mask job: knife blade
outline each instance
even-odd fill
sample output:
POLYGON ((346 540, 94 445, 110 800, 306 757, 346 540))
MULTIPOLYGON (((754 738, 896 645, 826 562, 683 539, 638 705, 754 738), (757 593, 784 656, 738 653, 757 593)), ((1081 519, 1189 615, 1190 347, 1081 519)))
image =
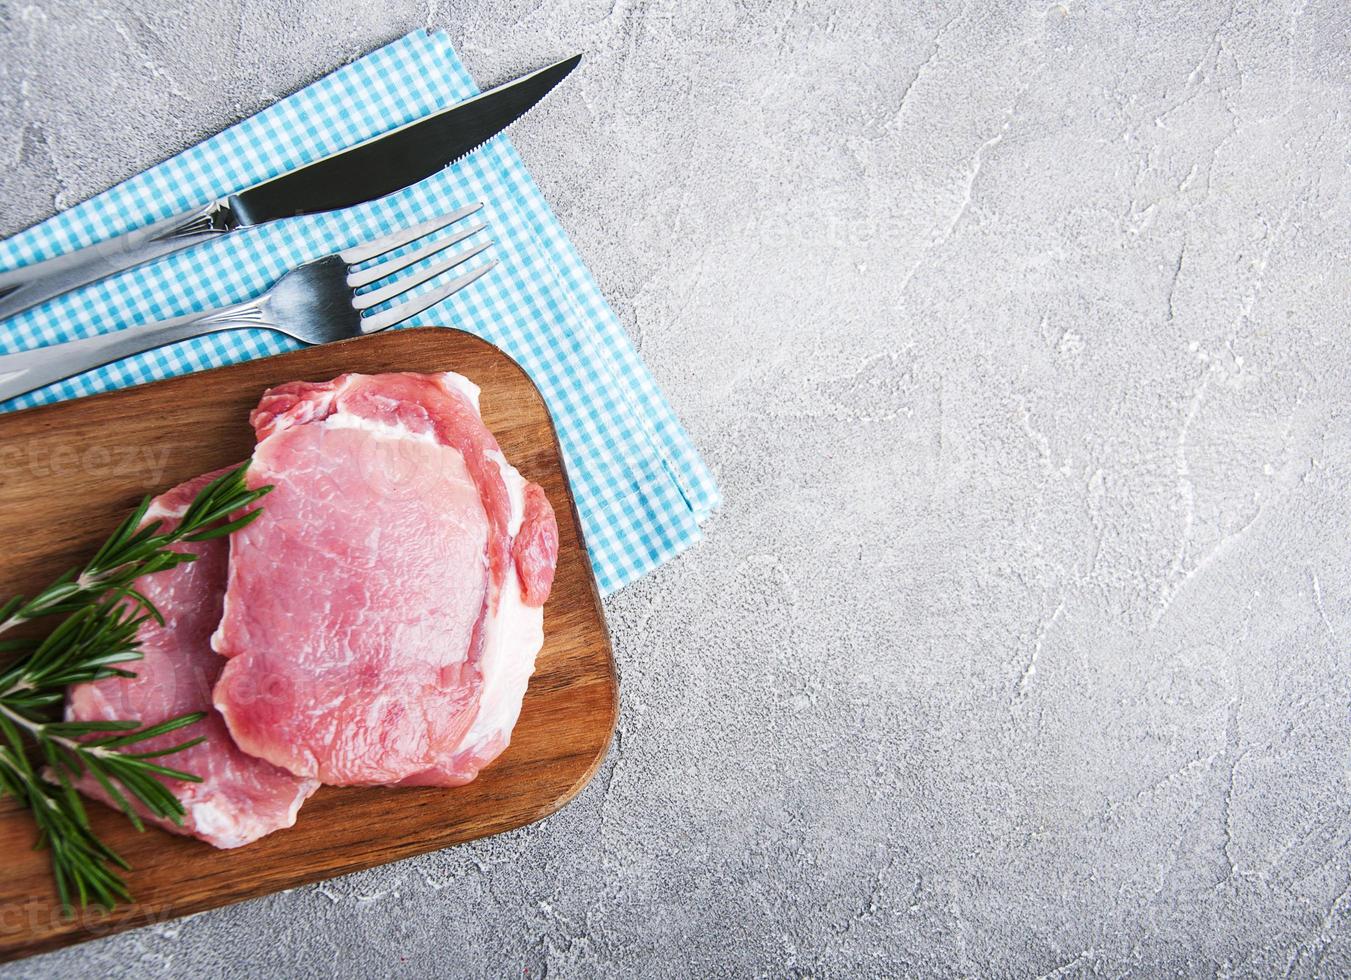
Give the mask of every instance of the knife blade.
POLYGON ((501 85, 456 105, 189 211, 69 253, 0 274, 0 319, 11 317, 61 294, 148 261, 156 259, 234 231, 292 217, 342 209, 381 198, 439 172, 492 138, 534 106, 581 62, 579 54, 501 85))

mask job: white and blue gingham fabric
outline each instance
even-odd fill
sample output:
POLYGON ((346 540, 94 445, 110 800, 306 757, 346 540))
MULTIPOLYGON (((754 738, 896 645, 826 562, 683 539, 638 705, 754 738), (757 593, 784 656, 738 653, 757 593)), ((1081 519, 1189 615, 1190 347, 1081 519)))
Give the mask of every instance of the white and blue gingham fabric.
MULTIPOLYGON (((482 201, 499 263, 486 277, 407 324, 453 324, 498 345, 520 363, 540 389, 553 412, 599 587, 607 594, 640 577, 700 539, 700 525, 719 503, 716 484, 506 136, 499 136, 447 170, 388 198, 341 212, 295 219, 224 238, 135 269, 30 310, 0 327, 0 349, 8 353, 257 297, 289 268, 465 204, 482 201)), ((0 268, 11 268, 74 249, 191 208, 468 98, 479 91, 444 35, 418 32, 377 50, 203 143, 0 244, 0 268)), ((270 332, 250 330, 211 335, 137 356, 3 404, 8 411, 291 350, 297 342, 270 332)))

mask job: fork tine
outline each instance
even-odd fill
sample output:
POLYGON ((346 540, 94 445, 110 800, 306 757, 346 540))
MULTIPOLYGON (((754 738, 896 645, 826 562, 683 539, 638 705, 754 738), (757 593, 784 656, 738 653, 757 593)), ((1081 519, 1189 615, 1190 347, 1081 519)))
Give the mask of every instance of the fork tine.
POLYGON ((479 279, 499 263, 494 259, 443 286, 413 297, 403 303, 377 314, 363 316, 362 328, 364 333, 372 333, 382 331, 418 314, 435 305, 479 279))
POLYGON ((481 222, 429 245, 411 251, 368 268, 349 273, 347 280, 348 285, 354 289, 368 285, 386 277, 419 261, 437 254, 486 228, 486 224, 481 222))
POLYGON ((405 293, 412 289, 429 281, 481 253, 494 244, 493 240, 488 240, 472 248, 445 257, 430 266, 402 279, 397 279, 388 285, 362 293, 353 295, 352 304, 357 310, 365 310, 379 305, 405 293))
POLYGON ((443 215, 415 225, 398 230, 388 235, 350 248, 339 253, 343 261, 350 265, 367 261, 439 230, 480 210, 484 206, 480 202, 459 209, 447 215, 443 215))

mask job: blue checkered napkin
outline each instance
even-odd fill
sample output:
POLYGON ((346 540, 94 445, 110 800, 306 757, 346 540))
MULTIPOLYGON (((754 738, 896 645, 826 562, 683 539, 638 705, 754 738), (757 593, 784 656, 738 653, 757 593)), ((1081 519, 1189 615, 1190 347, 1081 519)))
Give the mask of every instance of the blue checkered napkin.
MULTIPOLYGON (((502 135, 441 174, 378 202, 235 234, 87 287, 13 319, 0 328, 0 350, 21 350, 253 298, 297 264, 479 200, 497 243, 491 253, 500 264, 479 282, 411 321, 411 325, 455 324, 501 347, 524 367, 545 396, 555 419, 599 586, 608 594, 655 568, 700 539, 700 524, 719 503, 716 484, 508 140, 502 135)), ((472 96, 478 90, 444 35, 418 32, 380 49, 203 143, 1 244, 0 268, 10 268, 82 246, 204 203, 472 96)), ((6 410, 61 400, 285 351, 299 345, 275 333, 249 330, 217 334, 152 351, 5 403, 6 410)))

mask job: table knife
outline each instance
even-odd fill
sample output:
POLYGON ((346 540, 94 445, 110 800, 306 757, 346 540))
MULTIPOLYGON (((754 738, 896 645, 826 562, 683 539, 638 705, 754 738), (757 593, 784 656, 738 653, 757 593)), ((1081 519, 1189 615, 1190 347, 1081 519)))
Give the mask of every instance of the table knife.
POLYGON ((10 317, 61 294, 132 267, 234 231, 290 217, 337 210, 374 200, 431 176, 492 138, 530 109, 577 66, 581 56, 575 56, 484 92, 469 100, 200 207, 73 252, 0 273, 0 319, 10 317))

